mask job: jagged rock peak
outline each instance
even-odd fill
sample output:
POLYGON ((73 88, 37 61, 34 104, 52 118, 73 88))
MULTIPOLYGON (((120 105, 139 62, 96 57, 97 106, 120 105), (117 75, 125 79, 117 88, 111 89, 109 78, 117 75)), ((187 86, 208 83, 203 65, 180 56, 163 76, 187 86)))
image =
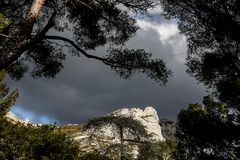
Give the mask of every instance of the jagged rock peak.
POLYGON ((157 141, 161 141, 165 140, 161 132, 161 128, 159 124, 159 118, 157 114, 157 112, 153 107, 149 106, 144 109, 136 108, 130 108, 132 109, 125 108, 118 110, 110 114, 117 116, 122 116, 131 117, 136 120, 140 121, 145 128, 149 135, 153 135, 151 137, 151 139, 157 141))
MULTIPOLYGON (((80 147, 81 152, 90 152, 96 150, 103 154, 108 155, 113 159, 119 159, 119 155, 114 152, 109 152, 111 147, 121 143, 120 138, 119 131, 117 127, 113 125, 106 125, 96 130, 90 128, 86 130, 80 130, 72 134, 71 135, 72 139, 78 142, 80 147)), ((146 107, 145 109, 133 108, 130 109, 126 108, 120 109, 107 115, 116 116, 121 116, 130 117, 135 120, 139 121, 145 128, 149 136, 142 139, 142 140, 152 142, 164 141, 166 139, 162 136, 161 129, 159 122, 159 118, 156 111, 153 107, 146 107)), ((128 149, 127 154, 131 154, 134 159, 136 159, 139 153, 139 148, 138 143, 130 143, 126 141, 125 144, 127 143, 129 148, 128 149)), ((124 132, 123 135, 124 139, 133 139, 131 132, 124 132)))

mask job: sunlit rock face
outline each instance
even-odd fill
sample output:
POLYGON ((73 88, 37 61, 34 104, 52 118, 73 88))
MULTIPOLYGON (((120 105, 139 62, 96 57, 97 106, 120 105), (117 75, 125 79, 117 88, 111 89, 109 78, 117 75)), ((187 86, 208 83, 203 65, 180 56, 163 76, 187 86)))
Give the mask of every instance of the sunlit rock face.
POLYGON ((8 119, 9 120, 13 123, 15 124, 16 123, 24 123, 22 124, 27 125, 29 122, 28 118, 24 120, 19 119, 13 112, 9 111, 10 112, 7 112, 6 116, 8 119))
POLYGON ((112 113, 113 115, 120 116, 132 117, 135 120, 137 120, 141 122, 141 123, 145 128, 148 134, 152 136, 148 137, 152 140, 159 141, 163 141, 164 139, 161 132, 161 128, 159 124, 159 118, 156 111, 153 107, 147 107, 143 110, 138 108, 127 109, 129 108, 124 108, 116 111, 112 113))
POLYGON ((6 117, 11 121, 15 123, 16 123, 20 121, 18 118, 13 112, 9 111, 8 113, 7 111, 6 117))
MULTIPOLYGON (((97 150, 102 153, 109 156, 114 159, 118 159, 119 158, 113 156, 116 156, 120 155, 115 153, 120 150, 113 150, 112 154, 110 148, 115 144, 120 144, 120 138, 119 131, 115 126, 111 125, 107 125, 102 127, 102 128, 97 130, 91 129, 85 130, 87 131, 82 131, 72 134, 72 138, 80 143, 80 150, 84 152, 90 152, 96 150, 97 150)), ((121 109, 107 115, 122 116, 124 116, 133 118, 133 119, 141 122, 141 123, 145 128, 149 136, 146 140, 152 142, 163 141, 165 140, 161 132, 161 128, 159 124, 159 118, 156 111, 153 107, 146 107, 145 109, 133 108, 130 109, 126 108, 121 109)), ((126 153, 132 157, 137 158, 138 153, 138 149, 137 145, 132 143, 125 142, 129 147, 126 153)), ((133 139, 132 135, 127 132, 124 132, 124 138, 127 139, 133 139)))

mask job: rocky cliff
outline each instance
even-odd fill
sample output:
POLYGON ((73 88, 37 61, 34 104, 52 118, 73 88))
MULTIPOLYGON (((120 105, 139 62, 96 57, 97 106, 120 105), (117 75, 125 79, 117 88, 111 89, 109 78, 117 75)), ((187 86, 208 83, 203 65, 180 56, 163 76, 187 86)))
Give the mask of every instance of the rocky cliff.
POLYGON ((118 116, 122 116, 131 117, 135 120, 140 121, 141 123, 145 128, 147 132, 150 136, 149 138, 154 141, 161 141, 165 140, 161 132, 161 127, 159 124, 159 118, 156 111, 153 107, 147 107, 144 109, 134 108, 130 109, 126 108, 118 110, 112 113, 113 115, 118 116))
MULTIPOLYGON (((71 136, 74 140, 79 142, 81 151, 86 152, 90 152, 96 150, 104 154, 114 158, 115 155, 116 157, 116 150, 111 154, 112 147, 120 144, 120 137, 118 129, 113 125, 107 125, 97 130, 90 129, 84 130, 71 134, 71 136)), ((134 108, 130 109, 126 108, 121 109, 107 115, 114 116, 119 116, 130 117, 135 120, 140 122, 145 128, 147 132, 148 136, 144 140, 149 142, 153 142, 164 141, 165 139, 162 134, 161 127, 159 124, 159 118, 156 111, 153 107, 147 107, 144 109, 134 108)), ((138 145, 137 143, 133 143, 125 142, 125 145, 128 146, 128 154, 132 156, 133 157, 137 157, 138 153, 138 145)), ((125 139, 132 139, 132 135, 127 132, 123 135, 125 139)))

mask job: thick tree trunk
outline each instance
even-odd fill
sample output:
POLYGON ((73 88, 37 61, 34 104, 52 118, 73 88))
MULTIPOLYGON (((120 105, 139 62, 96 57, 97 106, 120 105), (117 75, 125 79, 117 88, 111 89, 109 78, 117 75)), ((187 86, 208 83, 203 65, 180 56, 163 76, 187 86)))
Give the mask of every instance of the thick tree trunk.
POLYGON ((33 26, 36 21, 38 16, 45 1, 46 0, 34 0, 32 4, 31 8, 26 17, 26 19, 25 23, 26 27, 30 27, 27 29, 32 30, 33 26))
POLYGON ((23 23, 20 27, 21 27, 21 29, 19 33, 16 37, 14 41, 15 45, 16 44, 14 48, 12 48, 12 51, 6 55, 5 54, 0 56, 0 70, 7 68, 9 66, 19 58, 33 42, 30 41, 32 31, 34 24, 35 23, 43 5, 45 1, 46 0, 33 0, 33 2, 24 22, 23 23))

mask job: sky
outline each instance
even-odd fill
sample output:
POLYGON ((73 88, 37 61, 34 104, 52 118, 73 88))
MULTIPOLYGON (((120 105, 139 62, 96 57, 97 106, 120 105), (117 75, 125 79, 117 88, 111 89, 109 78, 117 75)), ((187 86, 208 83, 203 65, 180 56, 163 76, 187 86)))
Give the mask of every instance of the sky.
MULTIPOLYGON (((17 88, 21 94, 15 105, 11 110, 23 119, 27 118, 34 123, 52 123, 56 122, 60 124, 65 123, 81 123, 95 117, 102 116, 121 108, 144 108, 148 106, 153 106, 157 111, 160 118, 165 118, 175 121, 180 110, 186 107, 191 103, 201 103, 203 96, 207 95, 205 87, 200 84, 192 77, 186 73, 185 61, 187 49, 186 37, 180 34, 175 20, 169 21, 160 16, 161 9, 157 9, 150 12, 153 18, 148 18, 138 17, 137 23, 140 28, 135 36, 126 43, 126 47, 136 49, 141 48, 152 53, 154 58, 160 58, 164 60, 168 68, 172 70, 173 74, 170 78, 166 86, 161 86, 156 82, 142 74, 136 74, 130 79, 122 79, 107 66, 100 62, 82 57, 67 56, 65 61, 63 70, 57 75, 55 79, 48 79, 44 78, 34 79, 27 75, 19 81, 14 81, 9 78, 7 80, 8 85, 12 88, 17 88)), ((99 55, 104 55, 106 49, 102 47, 88 53, 99 55)), ((67 32, 64 36, 71 36, 67 32)))

